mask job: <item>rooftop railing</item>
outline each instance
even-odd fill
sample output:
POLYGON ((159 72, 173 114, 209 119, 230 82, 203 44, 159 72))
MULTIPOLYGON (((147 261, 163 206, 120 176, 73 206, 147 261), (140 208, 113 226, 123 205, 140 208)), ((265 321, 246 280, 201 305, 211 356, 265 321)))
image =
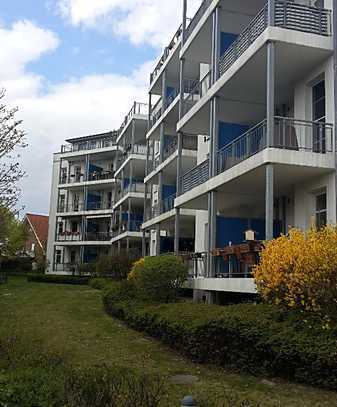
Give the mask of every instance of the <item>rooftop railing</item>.
POLYGON ((212 2, 212 0, 203 0, 202 3, 194 16, 191 20, 186 30, 186 37, 185 39, 187 40, 201 19, 212 2))
POLYGON ((181 36, 182 30, 182 24, 181 24, 167 47, 165 47, 163 53, 158 62, 153 72, 151 73, 150 78, 150 82, 151 84, 158 75, 162 67, 170 55, 175 46, 179 41, 181 36))
POLYGON ((116 137, 112 138, 112 139, 88 141, 71 144, 61 146, 61 153, 77 152, 98 149, 107 148, 116 146, 116 137))
MULTIPOLYGON (((332 36, 331 10, 304 5, 284 0, 275 0, 275 9, 273 19, 273 25, 277 27, 325 36, 332 36)), ((268 20, 269 11, 267 3, 256 16, 252 20, 220 58, 218 62, 219 74, 220 78, 265 30, 270 24, 268 20)), ((185 114, 189 111, 195 103, 202 98, 211 86, 211 71, 195 87, 185 99, 184 104, 185 114)), ((192 30, 208 7, 210 2, 204 1, 196 16, 196 23, 191 22, 188 32, 192 30)))
POLYGON ((131 109, 127 115, 126 115, 124 120, 119 130, 119 134, 121 134, 125 128, 133 118, 135 116, 139 115, 146 116, 148 113, 148 104, 144 103, 134 102, 134 103, 131 109))

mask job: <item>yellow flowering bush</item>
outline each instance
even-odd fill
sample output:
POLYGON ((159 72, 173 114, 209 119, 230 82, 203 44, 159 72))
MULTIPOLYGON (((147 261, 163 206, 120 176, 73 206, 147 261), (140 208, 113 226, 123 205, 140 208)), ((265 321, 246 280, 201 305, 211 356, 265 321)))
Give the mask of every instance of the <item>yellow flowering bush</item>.
POLYGON ((267 243, 261 255, 260 263, 254 268, 254 276, 258 291, 265 301, 292 308, 315 313, 325 318, 336 316, 337 304, 337 227, 328 226, 321 230, 313 229, 306 233, 293 228, 289 233, 267 243))

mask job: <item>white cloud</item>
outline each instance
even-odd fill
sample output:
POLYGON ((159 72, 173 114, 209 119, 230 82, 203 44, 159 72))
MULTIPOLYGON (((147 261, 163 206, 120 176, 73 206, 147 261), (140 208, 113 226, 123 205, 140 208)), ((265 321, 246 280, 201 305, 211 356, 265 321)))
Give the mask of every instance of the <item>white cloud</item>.
POLYGON ((24 72, 25 67, 28 63, 40 58, 42 54, 55 50, 59 44, 59 40, 55 34, 48 30, 43 29, 26 20, 15 22, 9 29, 0 26, 0 41, 1 45, 0 50, 0 79, 7 79, 16 78, 24 72))
MULTIPOLYGON (((146 43, 159 48, 165 46, 180 24, 182 15, 182 0, 95 0, 58 0, 58 11, 74 25, 102 29, 102 27, 109 27, 115 35, 126 36, 133 44, 141 44, 146 43)), ((192 16, 201 2, 201 0, 190 0, 188 3, 188 15, 192 16)))
POLYGON ((23 120, 23 126, 26 131, 29 147, 21 151, 22 165, 28 175, 22 182, 22 188, 23 192, 22 203, 27 210, 48 213, 49 203, 52 162, 52 154, 60 150, 61 145, 65 139, 89 134, 102 132, 118 128, 134 100, 146 101, 149 73, 153 65, 153 61, 144 64, 128 77, 116 74, 98 75, 90 75, 54 85, 48 85, 45 79, 29 72, 27 64, 40 58, 42 54, 55 50, 59 42, 56 36, 50 32, 37 27, 28 21, 13 24, 9 29, 0 28, 0 43, 5 45, 7 40, 12 43, 13 49, 8 46, 0 48, 0 87, 4 86, 7 90, 6 103, 11 106, 19 106, 17 118, 23 120))

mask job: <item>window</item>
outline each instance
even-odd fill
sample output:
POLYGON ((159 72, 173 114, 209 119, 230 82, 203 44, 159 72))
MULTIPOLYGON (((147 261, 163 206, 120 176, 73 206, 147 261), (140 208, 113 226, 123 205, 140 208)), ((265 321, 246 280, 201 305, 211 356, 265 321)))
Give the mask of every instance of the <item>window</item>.
POLYGON ((55 262, 56 264, 60 264, 61 262, 61 250, 56 250, 55 255, 55 262))
POLYGON ((312 88, 313 112, 313 121, 316 123, 313 128, 313 152, 324 153, 326 152, 325 127, 324 124, 326 121, 326 107, 325 84, 325 80, 323 80, 318 83, 312 88))
POLYGON ((76 221, 72 221, 71 224, 71 231, 72 233, 76 233, 78 230, 78 223, 76 221))
POLYGON ((58 235, 61 235, 63 232, 63 222, 59 222, 58 225, 58 235))
POLYGON ((76 262, 76 251, 72 250, 70 253, 70 263, 73 264, 76 262))
POLYGON ((65 195, 60 195, 59 198, 59 211, 62 212, 65 210, 65 195))
POLYGON ((316 198, 316 225, 317 229, 320 229, 327 225, 327 197, 326 193, 322 193, 324 194, 317 195, 316 198))

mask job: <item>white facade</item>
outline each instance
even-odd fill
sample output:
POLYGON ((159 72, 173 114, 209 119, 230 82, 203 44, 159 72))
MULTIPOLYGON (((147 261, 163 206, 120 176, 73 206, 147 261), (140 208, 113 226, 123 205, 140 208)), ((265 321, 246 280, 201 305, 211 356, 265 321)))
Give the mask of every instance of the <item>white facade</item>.
MULTIPOLYGON (((205 0, 191 21, 186 18, 187 0, 183 0, 184 16, 182 24, 163 54, 151 75, 148 106, 136 104, 127 116, 118 133, 114 168, 116 180, 111 209, 104 206, 89 215, 111 216, 111 237, 109 245, 118 250, 142 247, 143 255, 157 255, 173 251, 190 259, 191 271, 190 287, 196 290, 196 294, 222 292, 255 293, 255 288, 248 269, 213 255, 215 249, 242 243, 247 229, 254 229, 258 240, 270 239, 295 227, 305 230, 313 226, 336 223, 336 166, 335 93, 336 40, 333 34, 337 24, 333 15, 334 0, 297 0, 290 2, 274 0, 205 0)), ((57 213, 55 193, 56 188, 67 191, 70 202, 83 200, 81 188, 96 188, 98 182, 103 194, 112 189, 109 180, 89 181, 75 175, 69 182, 57 187, 57 179, 62 178, 60 162, 70 162, 73 154, 64 152, 54 156, 54 176, 52 196, 50 234, 56 234, 55 217, 88 216, 87 208, 76 207, 75 215, 71 204, 66 213, 57 213)), ((76 170, 79 175, 84 171, 84 160, 76 170)), ((49 253, 54 244, 49 242, 49 253)), ((84 243, 72 242, 80 247, 84 243)))

